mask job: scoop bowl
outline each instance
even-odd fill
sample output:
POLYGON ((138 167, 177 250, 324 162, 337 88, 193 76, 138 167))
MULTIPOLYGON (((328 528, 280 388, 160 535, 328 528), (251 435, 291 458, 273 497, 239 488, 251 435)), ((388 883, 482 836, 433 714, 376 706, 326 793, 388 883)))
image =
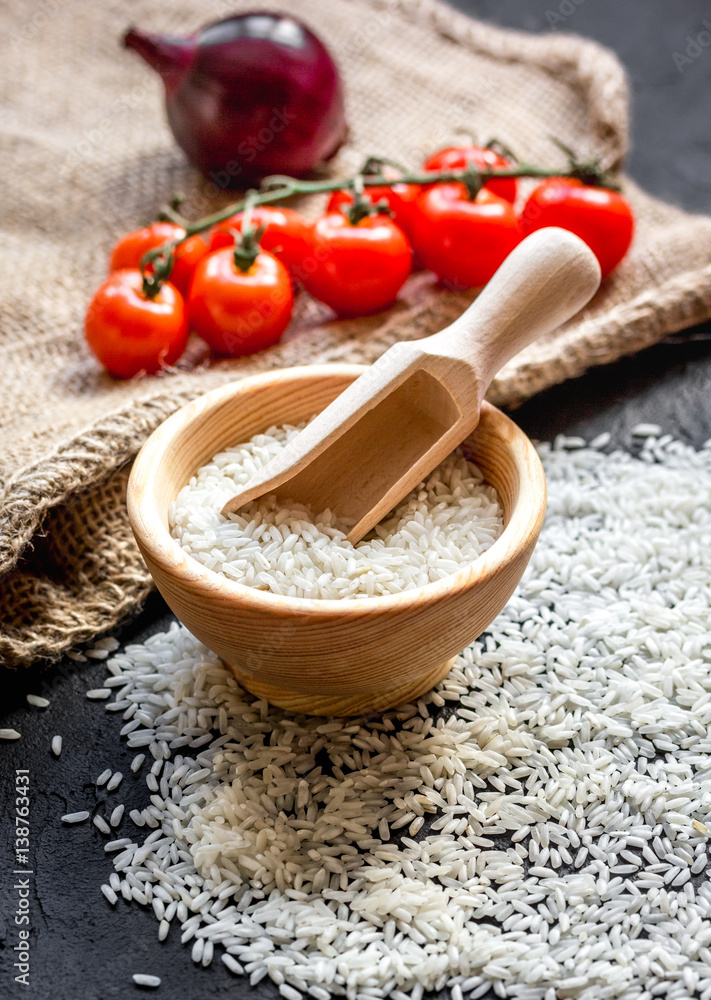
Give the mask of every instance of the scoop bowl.
POLYGON ((373 598, 332 600, 289 598, 245 587, 200 564, 170 534, 168 508, 191 476, 217 453, 275 425, 305 421, 324 408, 365 370, 361 365, 327 365, 285 369, 250 377, 210 392, 179 409, 150 436, 135 461, 128 484, 128 512, 134 535, 156 586, 174 613, 190 632, 223 659, 248 691, 290 711, 319 715, 357 715, 385 709, 418 697, 447 675, 453 657, 478 637, 501 611, 517 585, 532 554, 542 526, 546 500, 545 476, 535 449, 521 429, 499 410, 484 401, 479 425, 462 446, 497 493, 503 509, 504 531, 479 559, 438 582, 399 594, 373 598))

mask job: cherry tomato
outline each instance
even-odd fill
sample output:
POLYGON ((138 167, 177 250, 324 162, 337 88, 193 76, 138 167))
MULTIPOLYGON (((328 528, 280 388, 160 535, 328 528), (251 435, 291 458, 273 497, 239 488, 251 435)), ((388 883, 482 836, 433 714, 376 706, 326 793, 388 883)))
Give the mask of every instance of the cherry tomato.
MULTIPOLYGON (((401 183, 396 183, 391 186, 374 186, 365 188, 363 193, 375 203, 385 201, 391 211, 393 219, 410 240, 415 202, 421 191, 421 187, 417 185, 401 183)), ((327 207, 327 212, 341 211, 353 204, 353 192, 349 190, 340 190, 332 192, 327 207)))
MULTIPOLYGON (((273 254, 297 277, 304 260, 313 253, 309 223, 295 210, 285 207, 256 206, 252 211, 252 221, 255 227, 265 226, 259 242, 263 249, 273 254)), ((243 212, 239 212, 232 216, 214 228, 210 235, 210 251, 234 244, 234 236, 230 229, 242 233, 243 212)))
POLYGON ((189 332, 186 307, 183 298, 172 284, 165 282, 155 296, 147 297, 143 292, 143 278, 139 269, 121 269, 113 272, 97 291, 88 308, 85 321, 85 334, 90 349, 110 374, 118 378, 129 378, 143 371, 154 373, 164 366, 174 364, 185 350, 189 332))
POLYGON ((312 229, 315 248, 316 267, 305 279, 305 287, 312 296, 328 305, 340 316, 359 316, 385 309, 395 301, 398 292, 411 271, 412 251, 409 242, 400 228, 387 215, 370 215, 353 224, 340 212, 326 213, 315 221, 312 229))
POLYGON ((634 229, 634 218, 630 205, 620 193, 603 187, 587 186, 576 178, 550 178, 538 185, 530 195, 523 209, 520 222, 524 234, 549 226, 556 226, 572 231, 586 243, 598 258, 603 276, 611 272, 626 254, 632 240, 634 229))
MULTIPOLYGON (((424 171, 437 171, 464 170, 470 162, 478 169, 505 169, 514 166, 513 162, 492 149, 470 145, 457 147, 450 147, 436 152, 425 161, 424 171)), ((516 178, 502 178, 488 180, 485 185, 491 192, 512 203, 515 201, 517 190, 516 178)))
POLYGON ((252 265, 244 272, 235 264, 233 249, 221 248, 207 255, 198 265, 192 282, 189 300, 189 313, 192 327, 196 333, 204 339, 216 353, 238 356, 254 353, 276 344, 289 323, 293 307, 293 292, 289 274, 284 265, 271 253, 260 251, 252 265))
MULTIPOLYGON (((186 234, 184 229, 172 223, 164 222, 157 222, 129 233, 116 243, 112 251, 109 266, 110 271, 125 268, 139 268, 142 257, 150 250, 158 247, 171 240, 181 238, 186 234)), ((195 267, 208 251, 208 245, 200 234, 192 236, 176 247, 173 267, 170 277, 170 281, 186 298, 195 267)))
POLYGON ((485 284, 521 239, 518 223, 512 204, 483 188, 474 200, 470 200, 465 185, 460 183, 434 185, 422 194, 417 203, 418 213, 415 220, 413 247, 422 263, 449 284, 457 288, 476 287, 485 284))

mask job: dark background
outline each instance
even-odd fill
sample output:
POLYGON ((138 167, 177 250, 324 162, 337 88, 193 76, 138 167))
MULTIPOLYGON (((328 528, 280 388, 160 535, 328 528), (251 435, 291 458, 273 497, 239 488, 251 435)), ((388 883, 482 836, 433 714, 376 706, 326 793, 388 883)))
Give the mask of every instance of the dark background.
MULTIPOLYGON (((126 811, 144 805, 145 781, 130 774, 132 755, 118 739, 121 720, 85 698, 86 689, 100 685, 106 670, 101 663, 74 664, 67 661, 52 668, 0 675, 3 693, 1 726, 18 728, 22 740, 0 746, 0 997, 115 1000, 137 995, 130 976, 136 972, 159 974, 163 982, 156 995, 181 1000, 231 996, 267 1000, 279 997, 276 987, 266 981, 254 989, 227 971, 218 957, 207 970, 193 966, 188 947, 182 948, 176 921, 165 944, 157 941, 157 924, 151 911, 120 900, 112 910, 98 890, 113 868, 101 849, 104 839, 90 823, 71 829, 59 825, 59 815, 105 800, 126 802, 126 811), (13 919, 18 894, 12 888, 10 844, 15 767, 31 769, 33 889, 31 904, 31 987, 21 987, 13 982, 11 946, 18 941, 13 919), (95 788, 95 776, 107 766, 124 771, 124 782, 113 796, 95 788), (28 690, 51 698, 49 710, 30 709, 24 701, 28 690), (64 748, 59 761, 49 751, 53 734, 63 735, 64 748)), ((678 68, 673 53, 686 57, 687 46, 711 18, 711 4, 697 0, 533 0, 456 0, 455 7, 493 23, 536 32, 552 29, 591 37, 615 50, 629 71, 632 90, 632 149, 627 172, 650 192, 693 211, 711 212, 711 49, 705 49, 678 68)), ((711 437, 711 408, 708 402, 711 371, 711 324, 675 336, 643 353, 546 392, 516 411, 516 419, 532 437, 548 438, 560 432, 591 436, 608 429, 617 445, 633 449, 630 429, 640 421, 660 423, 664 430, 698 447, 711 437)), ((170 618, 159 597, 152 597, 143 613, 116 633, 121 642, 139 640, 166 626, 170 618)), ((127 819, 119 830, 133 828, 127 819)))

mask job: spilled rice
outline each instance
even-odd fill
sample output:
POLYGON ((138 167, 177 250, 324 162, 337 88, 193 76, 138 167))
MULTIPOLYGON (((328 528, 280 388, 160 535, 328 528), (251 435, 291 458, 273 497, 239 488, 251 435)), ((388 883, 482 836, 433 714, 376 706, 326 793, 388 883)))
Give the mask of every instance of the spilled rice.
POLYGON ((521 586, 485 636, 459 656, 450 674, 427 698, 371 719, 331 720, 291 715, 245 693, 217 658, 178 625, 109 659, 109 679, 128 745, 149 761, 145 807, 124 818, 109 882, 101 888, 110 904, 121 895, 153 909, 159 941, 177 933, 203 966, 219 958, 234 975, 273 980, 284 997, 421 998, 423 990, 450 987, 454 1000, 494 993, 530 1000, 711 996, 711 890, 708 839, 711 834, 711 447, 697 452, 667 438, 646 437, 639 458, 561 442, 540 448, 551 491, 546 525, 521 586))

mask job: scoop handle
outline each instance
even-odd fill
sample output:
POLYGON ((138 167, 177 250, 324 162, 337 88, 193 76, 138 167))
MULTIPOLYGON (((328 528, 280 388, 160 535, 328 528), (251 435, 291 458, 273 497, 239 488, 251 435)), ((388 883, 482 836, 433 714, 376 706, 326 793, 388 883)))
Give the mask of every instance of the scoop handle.
POLYGON ((476 370, 480 401, 496 374, 504 364, 531 342, 567 321, 589 301, 599 286, 601 274, 597 259, 585 243, 571 232, 554 226, 536 231, 521 242, 509 255, 470 307, 449 327, 427 339, 426 350, 431 353, 465 360, 476 370))

